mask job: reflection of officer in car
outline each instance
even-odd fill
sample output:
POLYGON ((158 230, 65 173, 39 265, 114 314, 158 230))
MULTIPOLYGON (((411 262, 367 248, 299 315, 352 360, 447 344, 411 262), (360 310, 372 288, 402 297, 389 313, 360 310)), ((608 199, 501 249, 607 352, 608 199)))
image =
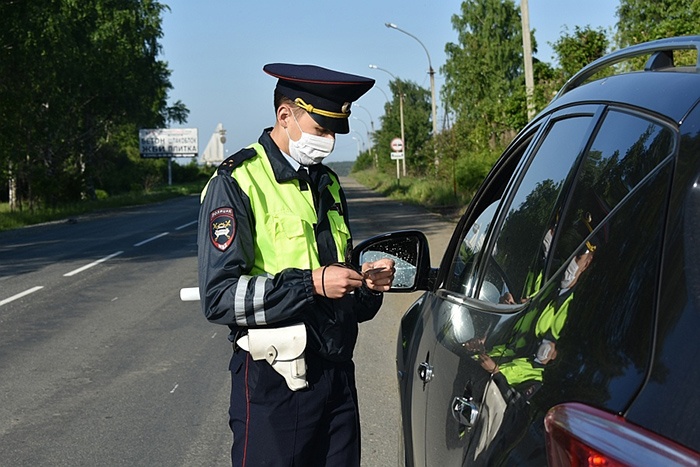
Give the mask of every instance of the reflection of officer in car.
POLYGON ((233 433, 232 460, 233 465, 359 465, 360 455, 359 417, 352 356, 357 337, 358 323, 374 318, 382 302, 382 293, 390 288, 394 273, 394 261, 383 259, 363 264, 360 272, 344 264, 351 248, 346 200, 336 174, 320 163, 333 149, 336 133, 349 133, 350 105, 375 83, 371 79, 308 65, 270 64, 263 69, 278 80, 275 95, 276 125, 263 131, 257 143, 250 145, 224 161, 203 192, 199 221, 199 283, 204 314, 212 322, 229 326, 234 352, 230 364, 232 381, 229 425, 233 433))
POLYGON ((522 317, 516 328, 520 334, 513 337, 510 345, 494 347, 489 353, 483 352, 476 356, 483 369, 492 375, 492 380, 501 397, 495 394, 491 385, 484 402, 501 408, 498 417, 498 424, 492 424, 487 431, 482 432, 475 452, 476 456, 487 450, 497 449, 497 443, 509 443, 518 438, 519 430, 526 425, 524 405, 541 386, 545 367, 557 358, 557 343, 567 319, 569 307, 574 297, 574 290, 582 275, 591 266, 597 246, 589 240, 578 254, 573 257, 564 271, 556 292, 556 297, 543 308, 541 314, 535 306, 522 317), (521 353, 531 348, 532 334, 536 339, 536 349, 528 356, 521 353))
MULTIPOLYGON (((569 305, 573 298, 574 288, 582 274, 591 264, 594 256, 595 246, 587 241, 587 245, 580 254, 574 256, 567 267, 561 280, 557 297, 547 305, 537 319, 534 332, 539 339, 539 345, 536 353, 530 358, 517 358, 500 366, 496 364, 488 354, 483 353, 478 356, 483 368, 492 373, 502 372, 510 384, 516 384, 533 379, 541 381, 541 373, 544 366, 556 358, 556 342, 566 321, 569 305)), ((502 356, 500 351, 492 351, 491 355, 502 356)))

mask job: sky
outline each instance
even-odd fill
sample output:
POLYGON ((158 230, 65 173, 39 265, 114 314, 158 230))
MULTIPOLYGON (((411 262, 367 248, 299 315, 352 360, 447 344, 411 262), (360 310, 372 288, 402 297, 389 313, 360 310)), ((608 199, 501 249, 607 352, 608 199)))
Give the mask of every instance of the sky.
MULTIPOLYGON (((428 56, 436 73, 435 80, 438 121, 441 121, 440 89, 444 84, 444 76, 439 72, 446 59, 445 44, 458 42, 450 17, 459 13, 462 0, 160 0, 171 9, 163 13, 163 30, 161 59, 168 63, 173 87, 169 94, 169 104, 181 100, 190 111, 188 122, 171 128, 198 128, 200 156, 218 123, 226 129, 225 153, 229 155, 256 141, 264 129, 274 125, 273 90, 277 80, 261 71, 264 64, 276 62, 312 64, 345 72, 375 78, 377 85, 353 104, 349 135, 337 135, 335 150, 326 161, 333 162, 354 160, 369 145, 368 132, 379 126, 385 103, 391 99, 389 85, 392 75, 430 89, 428 56), (395 24, 418 39, 384 26, 387 22, 395 24), (368 68, 371 63, 390 72, 368 68)), ((564 33, 573 31, 575 26, 601 28, 611 31, 616 21, 617 0, 529 0, 529 19, 539 51, 534 56, 542 62, 554 63, 551 45, 564 33)))

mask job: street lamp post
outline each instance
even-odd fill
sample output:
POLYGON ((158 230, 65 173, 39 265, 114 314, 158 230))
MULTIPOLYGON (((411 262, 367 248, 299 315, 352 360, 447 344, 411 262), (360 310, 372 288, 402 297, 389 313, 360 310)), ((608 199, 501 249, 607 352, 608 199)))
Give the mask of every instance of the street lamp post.
MULTIPOLYGON (((423 43, 414 35, 398 27, 396 24, 388 22, 384 24, 387 28, 394 29, 407 35, 416 40, 423 48, 427 56, 429 66, 429 70, 431 94, 432 120, 433 138, 437 137, 437 123, 436 104, 435 89, 434 76, 435 72, 432 66, 431 58, 427 49, 423 43)), ((439 159, 436 150, 434 161, 436 172, 439 164, 439 159)))
MULTIPOLYGON (((364 125, 367 133, 368 146, 368 150, 370 155, 370 157, 375 163, 375 168, 376 166, 376 158, 372 153, 372 145, 371 134, 369 130, 369 128, 365 122, 357 117, 353 116, 352 118, 356 120, 357 120, 364 125)), ((360 107, 356 104, 355 105, 356 107, 360 107)))
MULTIPOLYGON (((372 133, 371 134, 374 134, 375 130, 374 129, 373 119, 371 114, 368 109, 358 104, 355 104, 355 106, 362 109, 366 112, 367 112, 370 118, 370 124, 372 133)), ((370 156, 372 156, 372 140, 371 140, 369 129, 368 131, 368 136, 369 144, 370 156)), ((375 168, 378 167, 378 163, 376 151, 373 156, 373 160, 374 162, 375 168)), ((366 125, 365 123, 360 120, 362 123, 366 125)))
POLYGON ((362 149, 364 150, 365 145, 365 141, 361 134, 358 132, 354 130, 350 131, 355 134, 359 137, 359 141, 361 141, 362 145, 362 149))
POLYGON ((521 8, 521 15, 523 46, 524 68, 526 87, 526 97, 528 120, 532 119, 535 115, 535 110, 533 98, 534 90, 534 82, 533 71, 531 38, 529 22, 529 13, 528 0, 521 0, 520 6, 521 8))
POLYGON ((376 65, 370 63, 369 68, 375 69, 383 71, 388 74, 396 81, 399 88, 400 106, 400 124, 401 138, 403 145, 404 157, 402 160, 402 166, 403 176, 406 177, 406 165, 405 167, 406 149, 407 145, 405 140, 404 127, 403 100, 404 96, 403 95, 401 83, 391 72, 376 65))
POLYGON ((385 26, 391 29, 394 29, 403 33, 411 37, 417 41, 423 48, 427 56, 428 61, 429 65, 429 70, 431 94, 432 118, 433 136, 437 136, 437 123, 436 108, 435 87, 434 78, 435 72, 432 66, 431 59, 428 51, 424 44, 414 35, 400 28, 394 23, 385 23, 385 26))
MULTIPOLYGON (((370 116, 370 123, 372 131, 373 133, 374 131, 374 129, 372 116, 368 110, 364 107, 356 103, 355 102, 354 107, 362 108, 366 113, 367 111, 369 118, 370 116)), ((355 118, 357 118, 356 116, 355 118)))
POLYGON ((377 85, 376 85, 371 89, 376 89, 381 92, 384 96, 387 102, 387 104, 391 105, 387 94, 382 88, 377 85))
POLYGON ((360 150, 360 140, 357 138, 353 136, 352 135, 352 139, 356 141, 357 145, 358 157, 359 157, 361 153, 360 150))

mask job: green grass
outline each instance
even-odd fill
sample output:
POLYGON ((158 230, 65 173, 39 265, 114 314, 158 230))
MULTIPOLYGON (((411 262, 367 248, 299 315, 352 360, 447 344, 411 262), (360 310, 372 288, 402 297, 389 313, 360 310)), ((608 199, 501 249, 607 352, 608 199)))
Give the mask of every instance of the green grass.
POLYGON ((70 218, 79 215, 109 209, 147 204, 201 192, 205 182, 195 182, 195 183, 167 186, 146 192, 132 192, 108 197, 103 199, 89 200, 64 205, 53 208, 41 208, 10 211, 8 203, 0 203, 0 231, 10 230, 36 224, 70 218))
POLYGON ((398 179, 392 175, 373 170, 365 170, 351 173, 353 177, 361 184, 392 199, 411 204, 423 206, 430 210, 444 213, 451 216, 460 214, 468 203, 471 197, 459 192, 455 195, 453 185, 442 180, 418 178, 408 176, 398 179))

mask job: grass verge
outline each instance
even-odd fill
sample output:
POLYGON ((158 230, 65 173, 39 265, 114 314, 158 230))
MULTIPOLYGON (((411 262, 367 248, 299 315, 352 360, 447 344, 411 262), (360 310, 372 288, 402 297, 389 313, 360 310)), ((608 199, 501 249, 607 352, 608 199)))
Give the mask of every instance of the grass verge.
POLYGON ((206 181, 180 185, 166 186, 146 192, 132 192, 96 200, 89 200, 63 205, 52 208, 42 208, 10 211, 8 203, 0 203, 0 231, 10 230, 36 224, 64 219, 87 213, 123 207, 147 204, 182 196, 200 193, 206 181))
POLYGON ((422 206, 430 210, 447 216, 451 218, 458 217, 462 214, 471 197, 459 192, 443 180, 419 178, 409 176, 398 179, 390 175, 373 170, 364 170, 351 173, 353 177, 361 184, 392 199, 411 204, 422 206))

